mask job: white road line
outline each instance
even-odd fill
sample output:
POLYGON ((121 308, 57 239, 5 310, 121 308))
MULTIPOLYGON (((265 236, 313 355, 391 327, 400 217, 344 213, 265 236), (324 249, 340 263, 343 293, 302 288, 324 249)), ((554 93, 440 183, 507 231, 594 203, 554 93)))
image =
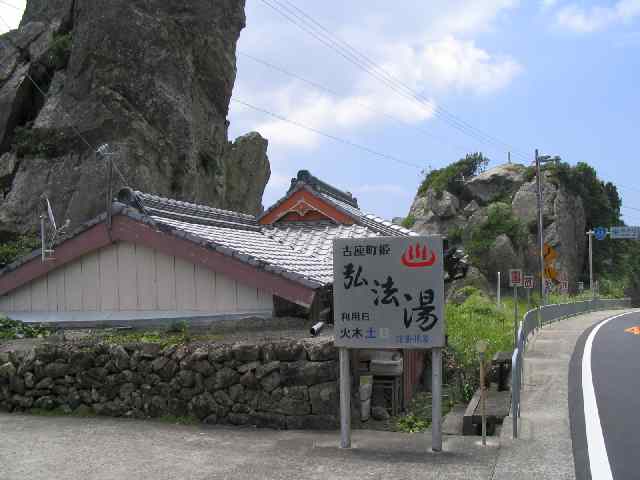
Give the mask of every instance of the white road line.
POLYGON ((582 362, 582 382, 585 425, 589 461, 591 474, 591 478, 595 480, 613 480, 612 474, 603 434, 595 393, 592 375, 592 359, 591 357, 593 340, 601 327, 613 320, 636 312, 628 312, 607 319, 598 324, 590 333, 585 344, 582 362))

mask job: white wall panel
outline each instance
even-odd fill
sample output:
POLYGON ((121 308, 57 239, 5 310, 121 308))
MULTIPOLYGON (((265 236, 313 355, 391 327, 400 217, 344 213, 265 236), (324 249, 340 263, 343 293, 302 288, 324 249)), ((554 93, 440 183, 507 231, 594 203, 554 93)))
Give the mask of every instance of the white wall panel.
POLYGON ((93 253, 87 255, 82 258, 82 309, 85 311, 97 311, 100 306, 100 286, 99 263, 99 257, 98 253, 93 253))
POLYGON ((157 296, 156 273, 156 262, 154 250, 140 245, 136 245, 137 290, 138 294, 138 310, 156 310, 158 303, 157 296))
POLYGON ((174 257, 171 257, 157 253, 156 258, 156 271, 157 287, 158 309, 161 310, 176 310, 175 280, 175 267, 174 257))
POLYGON ((64 273, 65 281, 65 286, 64 290, 65 294, 65 311, 82 311, 82 284, 83 280, 82 275, 82 263, 80 259, 65 267, 64 273))
POLYGON ((131 311, 135 310, 154 311, 196 311, 216 313, 232 313, 240 311, 272 310, 273 302, 272 295, 264 291, 239 283, 225 275, 181 259, 161 253, 147 247, 126 243, 120 243, 105 248, 58 269, 7 295, 0 298, 0 311, 49 311, 53 312, 76 311, 131 311))
POLYGON ((120 311, 128 311, 137 310, 138 305, 136 259, 136 252, 134 244, 126 243, 118 243, 118 247, 117 251, 118 257, 118 279, 119 307, 120 311))
POLYGON ((47 279, 47 275, 36 280, 32 283, 31 290, 31 311, 39 312, 43 312, 48 310, 47 279))
POLYGON ((13 307, 15 311, 22 312, 26 312, 31 311, 31 285, 27 284, 27 285, 21 287, 17 290, 15 294, 13 307))
POLYGON ((100 289, 101 311, 116 311, 119 309, 118 264, 117 247, 112 245, 99 251, 99 259, 100 289))
POLYGON ((196 288, 196 298, 197 310, 202 311, 215 311, 216 307, 215 294, 215 272, 200 265, 196 265, 196 276, 195 280, 196 288))

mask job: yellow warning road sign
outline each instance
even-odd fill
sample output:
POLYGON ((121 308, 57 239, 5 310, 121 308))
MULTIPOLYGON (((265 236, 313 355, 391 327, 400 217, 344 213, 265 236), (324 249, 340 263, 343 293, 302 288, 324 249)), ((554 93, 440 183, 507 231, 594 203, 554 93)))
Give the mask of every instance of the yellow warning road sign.
POLYGON ((551 263, 557 259, 558 255, 557 251, 552 247, 548 244, 546 243, 544 244, 543 255, 545 264, 547 264, 551 263))

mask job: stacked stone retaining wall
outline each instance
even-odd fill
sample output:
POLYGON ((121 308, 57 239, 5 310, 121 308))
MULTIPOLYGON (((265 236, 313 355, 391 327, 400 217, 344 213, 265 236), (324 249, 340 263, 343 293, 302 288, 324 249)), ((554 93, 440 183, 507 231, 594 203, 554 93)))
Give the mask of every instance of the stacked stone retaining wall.
POLYGON ((59 409, 66 413, 94 413, 100 415, 138 418, 170 416, 191 416, 210 424, 252 425, 280 429, 337 429, 338 421, 337 352, 331 339, 304 339, 262 344, 161 346, 157 344, 108 345, 102 344, 90 346, 44 344, 26 352, 0 353, 0 410, 21 412, 36 409, 50 410, 59 409))

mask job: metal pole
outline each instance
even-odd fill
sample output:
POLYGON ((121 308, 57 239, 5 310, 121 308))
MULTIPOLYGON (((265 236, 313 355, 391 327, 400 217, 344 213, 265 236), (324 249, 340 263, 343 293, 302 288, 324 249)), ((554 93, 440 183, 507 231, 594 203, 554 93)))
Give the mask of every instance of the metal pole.
POLYGON ((514 286, 514 349, 518 347, 518 340, 517 336, 518 328, 518 290, 517 286, 514 286))
POLYGON ((542 183, 541 176, 541 164, 537 148, 535 151, 535 157, 537 177, 537 196, 538 218, 538 229, 539 251, 540 287, 541 305, 545 305, 545 286, 544 263, 544 252, 543 211, 542 183))
POLYGON ((486 394, 485 377, 484 352, 480 352, 480 377, 481 399, 481 405, 482 427, 482 445, 486 447, 486 438, 487 434, 486 427, 486 394))
POLYGON ((591 229, 587 234, 589 239, 589 262, 590 288, 592 292, 592 297, 595 297, 594 283, 593 270, 593 237, 594 233, 591 229))
POLYGON ((40 216, 41 239, 41 246, 42 248, 41 253, 41 257, 43 264, 46 260, 46 242, 45 223, 45 219, 44 214, 40 216))
POLYGON ((501 272, 498 272, 497 274, 498 278, 497 283, 497 307, 500 308, 501 308, 501 272))
POLYGON ((442 352, 441 348, 433 348, 432 351, 432 450, 435 452, 442 452, 442 352))
POLYGON ((108 162, 108 166, 106 200, 107 224, 107 228, 111 231, 112 221, 112 204, 113 198, 112 189, 113 167, 112 159, 108 155, 104 155, 103 158, 108 162))
POLYGON ((341 429, 341 437, 340 448, 351 448, 351 380, 349 360, 349 353, 347 348, 339 348, 340 389, 340 407, 341 429))

